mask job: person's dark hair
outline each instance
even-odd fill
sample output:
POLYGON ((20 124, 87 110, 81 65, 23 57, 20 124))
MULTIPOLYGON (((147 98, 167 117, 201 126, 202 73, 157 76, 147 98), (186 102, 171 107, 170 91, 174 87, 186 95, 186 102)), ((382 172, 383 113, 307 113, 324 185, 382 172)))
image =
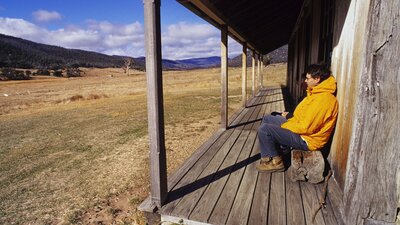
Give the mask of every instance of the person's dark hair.
POLYGON ((326 65, 322 64, 313 64, 308 66, 305 72, 305 76, 306 74, 310 74, 312 78, 320 78, 320 83, 325 80, 331 75, 331 71, 328 69, 326 65))

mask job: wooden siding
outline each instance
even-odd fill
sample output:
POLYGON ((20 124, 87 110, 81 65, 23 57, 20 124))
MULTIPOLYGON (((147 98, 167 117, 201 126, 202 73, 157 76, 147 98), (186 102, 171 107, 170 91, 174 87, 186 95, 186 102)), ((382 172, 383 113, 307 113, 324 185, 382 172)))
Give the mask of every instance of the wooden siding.
POLYGON ((332 166, 336 174, 335 178, 343 191, 346 178, 347 163, 350 146, 354 131, 354 124, 356 107, 358 103, 357 99, 362 68, 361 63, 365 53, 365 34, 366 20, 368 13, 368 3, 359 4, 357 10, 354 1, 350 7, 350 1, 344 1, 337 4, 336 11, 337 15, 335 20, 334 39, 333 43, 334 47, 331 68, 337 80, 337 98, 339 102, 339 110, 335 133, 332 144, 330 157, 332 166), (363 20, 357 20, 357 18, 366 18, 363 20), (357 30, 353 28, 357 25, 357 30))
MULTIPOLYGON (((334 20, 332 47, 332 58, 330 59, 326 48, 330 43, 320 44, 315 49, 316 43, 321 42, 321 35, 314 34, 320 32, 326 32, 323 23, 318 32, 316 23, 323 22, 323 12, 329 8, 323 9, 329 1, 311 0, 306 2, 290 41, 288 69, 288 86, 294 100, 299 99, 301 95, 298 90, 298 83, 295 78, 303 71, 302 67, 307 55, 304 42, 307 4, 313 5, 311 17, 313 34, 310 49, 311 59, 310 63, 317 63, 316 57, 318 53, 318 60, 331 61, 331 69, 337 81, 337 98, 339 102, 339 115, 329 154, 329 161, 334 173, 334 182, 338 184, 329 192, 333 194, 332 203, 343 217, 345 224, 394 224, 400 204, 398 183, 400 183, 398 162, 400 154, 398 150, 400 143, 398 136, 400 124, 398 118, 400 70, 399 51, 399 25, 400 4, 398 0, 338 1, 334 1, 334 8, 328 12, 335 11, 335 16, 325 21, 334 20)), ((330 39, 324 37, 324 41, 330 39)))
POLYGON ((366 7, 367 16, 364 21, 366 25, 364 36, 364 54, 361 60, 360 71, 361 76, 357 107, 355 113, 354 130, 349 152, 344 193, 344 212, 343 216, 347 224, 394 224, 399 208, 399 194, 397 176, 400 171, 400 166, 399 162, 400 156, 399 148, 400 144, 399 136, 400 126, 399 118, 400 80, 400 30, 399 26, 400 18, 400 2, 396 0, 371 0, 369 5, 356 3, 355 8, 362 10, 366 7))

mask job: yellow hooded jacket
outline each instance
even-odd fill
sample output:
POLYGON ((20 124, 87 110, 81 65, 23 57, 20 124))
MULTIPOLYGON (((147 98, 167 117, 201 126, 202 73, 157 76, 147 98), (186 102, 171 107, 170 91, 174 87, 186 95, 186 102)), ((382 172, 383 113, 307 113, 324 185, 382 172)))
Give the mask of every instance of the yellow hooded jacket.
POLYGON ((334 93, 336 90, 336 82, 334 77, 330 75, 330 77, 314 87, 307 89, 307 96, 298 105, 292 115, 294 116, 280 126, 300 135, 307 143, 309 150, 319 150, 328 142, 336 121, 338 113, 338 103, 334 93))

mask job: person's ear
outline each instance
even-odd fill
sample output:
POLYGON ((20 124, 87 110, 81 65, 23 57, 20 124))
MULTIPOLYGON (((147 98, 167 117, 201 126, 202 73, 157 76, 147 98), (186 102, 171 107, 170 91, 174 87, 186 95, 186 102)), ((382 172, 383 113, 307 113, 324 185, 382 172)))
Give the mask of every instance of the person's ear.
POLYGON ((320 83, 321 78, 320 77, 316 77, 315 80, 318 82, 316 83, 320 83))

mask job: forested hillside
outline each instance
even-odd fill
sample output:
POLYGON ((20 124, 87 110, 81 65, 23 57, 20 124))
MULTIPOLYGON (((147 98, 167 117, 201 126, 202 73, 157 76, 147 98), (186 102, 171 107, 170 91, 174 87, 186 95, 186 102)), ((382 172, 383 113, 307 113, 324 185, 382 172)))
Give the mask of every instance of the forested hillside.
MULTIPOLYGON (((107 68, 112 67, 123 67, 127 58, 131 58, 131 68, 141 70, 145 70, 145 58, 143 57, 134 58, 125 56, 111 56, 99 53, 75 49, 68 49, 61 47, 41 44, 15 37, 0 34, 0 68, 4 67, 30 69, 53 69, 85 67, 107 68)), ((200 58, 180 60, 173 60, 163 59, 163 70, 175 70, 203 68, 220 66, 220 57, 208 57, 206 58, 200 58)))
MULTIPOLYGON (((81 67, 97 67, 101 68, 110 67, 123 67, 125 57, 119 56, 110 56, 103 54, 88 51, 73 49, 68 49, 56 46, 47 45, 41 44, 15 37, 0 34, 0 67, 7 67, 31 69, 32 68, 48 68, 81 67)), ((135 68, 144 69, 144 62, 137 62, 133 59, 135 68)))

